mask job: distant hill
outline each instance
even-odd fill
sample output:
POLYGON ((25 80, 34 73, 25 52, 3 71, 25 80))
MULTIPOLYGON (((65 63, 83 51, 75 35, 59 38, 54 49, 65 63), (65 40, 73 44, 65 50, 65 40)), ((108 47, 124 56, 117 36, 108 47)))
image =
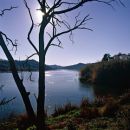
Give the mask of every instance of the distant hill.
POLYGON ((58 69, 62 69, 75 70, 79 70, 85 67, 87 65, 83 63, 79 63, 77 64, 66 66, 53 65, 49 65, 49 67, 50 67, 54 70, 58 69))
MULTIPOLYGON (((27 62, 24 60, 21 61, 15 60, 16 66, 18 71, 38 71, 39 68, 38 61, 34 60, 28 60, 28 62, 27 62)), ((63 66, 55 65, 45 65, 45 69, 48 70, 52 70, 63 69, 76 70, 80 70, 80 69, 85 67, 86 65, 87 64, 79 63, 77 64, 68 66, 64 66, 63 68, 63 66)), ((10 71, 10 66, 8 61, 6 60, 4 60, 0 59, 0 71, 10 71)))
POLYGON ((63 67, 58 65, 47 65, 54 70, 61 69, 63 69, 63 67))
POLYGON ((76 64, 68 66, 63 67, 63 69, 76 70, 80 70, 86 66, 87 65, 83 63, 80 63, 76 64))
MULTIPOLYGON (((39 66, 37 61, 35 60, 28 60, 28 62, 24 61, 26 60, 21 61, 15 60, 16 66, 18 71, 22 71, 20 70, 25 71, 38 71, 39 66)), ((8 61, 6 60, 0 60, 0 71, 10 71, 10 66, 8 61)), ((46 65, 45 68, 47 70, 52 70, 52 68, 50 66, 46 65)))

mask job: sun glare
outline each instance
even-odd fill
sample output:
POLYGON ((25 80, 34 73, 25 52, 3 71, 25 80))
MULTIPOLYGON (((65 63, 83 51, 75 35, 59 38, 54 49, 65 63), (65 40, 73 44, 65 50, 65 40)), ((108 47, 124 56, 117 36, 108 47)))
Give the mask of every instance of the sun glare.
POLYGON ((39 10, 37 11, 36 12, 36 16, 37 22, 41 22, 42 20, 42 16, 43 18, 44 13, 39 10))

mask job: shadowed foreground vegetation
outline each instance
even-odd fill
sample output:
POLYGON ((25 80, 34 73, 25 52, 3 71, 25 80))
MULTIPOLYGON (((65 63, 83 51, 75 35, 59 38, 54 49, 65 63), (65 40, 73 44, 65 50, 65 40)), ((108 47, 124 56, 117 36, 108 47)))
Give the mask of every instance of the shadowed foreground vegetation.
POLYGON ((105 85, 118 86, 116 85, 121 86, 125 86, 129 87, 130 85, 130 60, 113 60, 109 61, 105 61, 89 64, 84 68, 81 70, 80 75, 80 79, 82 82, 95 84, 98 85, 105 85))
MULTIPOLYGON (((115 98, 111 96, 103 97, 97 97, 93 103, 89 103, 87 99, 82 99, 80 106, 73 105, 69 103, 61 107, 55 109, 54 113, 50 116, 46 118, 46 125, 48 130, 129 130, 130 128, 130 91, 129 91, 121 96, 115 98)), ((22 115, 18 117, 10 118, 5 121, 1 121, 0 126, 0 130, 35 130, 35 125, 31 123, 26 115, 22 115)))

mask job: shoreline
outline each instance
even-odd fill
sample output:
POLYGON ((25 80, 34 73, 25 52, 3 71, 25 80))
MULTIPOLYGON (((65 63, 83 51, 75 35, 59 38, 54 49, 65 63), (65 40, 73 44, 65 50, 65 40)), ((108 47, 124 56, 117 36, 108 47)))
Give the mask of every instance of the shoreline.
MULTIPOLYGON (((121 127, 116 121, 122 120, 125 120, 124 122, 130 127, 128 123, 127 122, 129 119, 129 117, 126 118, 128 118, 126 122, 126 120, 121 114, 119 118, 119 113, 123 112, 126 114, 130 114, 128 110, 130 109, 130 90, 127 91, 127 92, 122 95, 115 97, 117 98, 110 96, 98 97, 92 104, 87 101, 87 99, 83 99, 81 102, 80 106, 74 105, 70 103, 67 104, 62 107, 56 108, 54 114, 46 118, 46 124, 50 130, 64 129, 70 126, 68 125, 72 125, 71 126, 79 129, 80 130, 84 129, 88 127, 89 129, 87 130, 93 130, 98 129, 96 130, 101 130, 102 127, 106 127, 104 129, 108 127, 115 127, 115 129, 113 128, 109 129, 112 130, 121 130, 128 126, 124 125, 123 123, 121 127), (95 125, 93 124, 95 121, 95 125), (117 125, 116 127, 114 126, 117 125)), ((10 129, 13 129, 18 127, 17 122, 19 121, 22 123, 28 122, 28 119, 26 115, 24 114, 23 114, 3 122, 0 122, 0 128, 4 128, 0 130, 8 130, 10 126, 10 129)), ((28 127, 30 126, 26 126, 24 127, 28 127)))

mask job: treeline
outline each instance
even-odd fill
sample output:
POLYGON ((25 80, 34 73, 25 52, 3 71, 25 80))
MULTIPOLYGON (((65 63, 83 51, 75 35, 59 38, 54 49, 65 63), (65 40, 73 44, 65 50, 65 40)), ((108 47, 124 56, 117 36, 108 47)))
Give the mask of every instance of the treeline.
POLYGON ((129 87, 130 83, 130 60, 112 60, 108 61, 103 61, 95 63, 89 64, 84 68, 80 71, 80 80, 83 82, 95 84, 100 85, 126 85, 124 86, 128 85, 129 87))

